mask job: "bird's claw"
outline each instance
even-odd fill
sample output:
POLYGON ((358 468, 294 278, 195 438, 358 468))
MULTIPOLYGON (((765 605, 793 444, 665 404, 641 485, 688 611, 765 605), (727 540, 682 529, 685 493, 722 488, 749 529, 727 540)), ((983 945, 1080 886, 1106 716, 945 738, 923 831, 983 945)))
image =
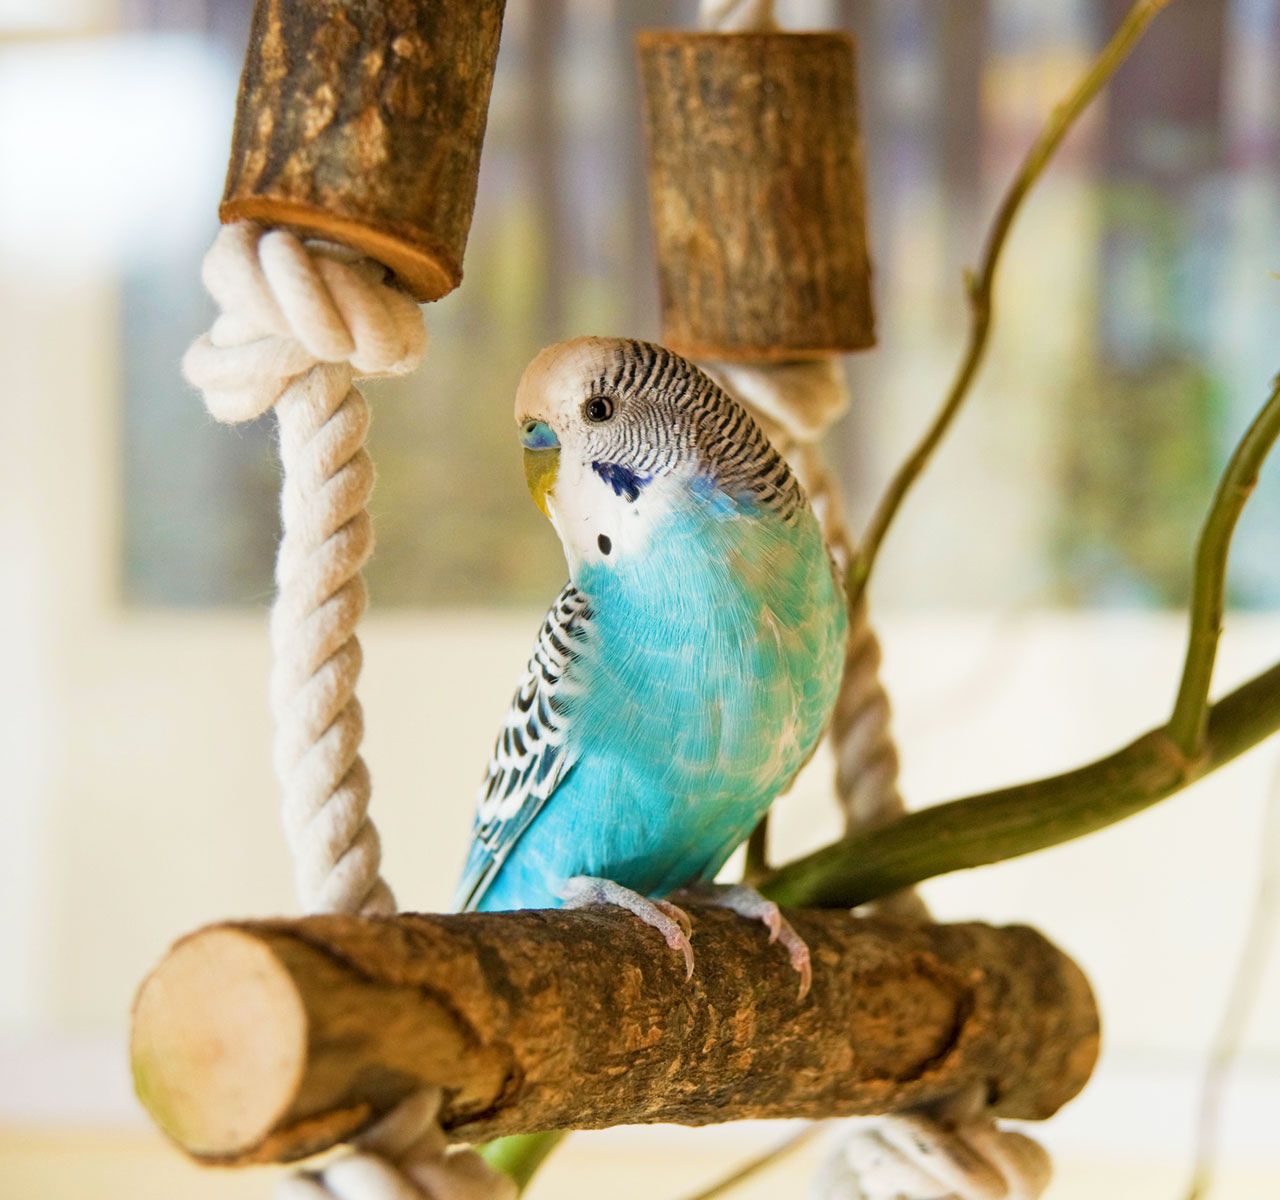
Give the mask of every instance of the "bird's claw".
POLYGON ((807 944, 785 919, 780 919, 781 927, 777 938, 771 937, 770 941, 780 941, 783 947, 787 950, 791 966, 800 976, 798 999, 803 1000, 810 990, 812 983, 812 968, 811 955, 807 944))
POLYGON ((656 908, 676 922, 686 939, 692 936, 693 928, 691 920, 686 911, 668 900, 654 900, 653 904, 656 908))
POLYGON ((575 876, 566 880, 559 894, 566 908, 578 908, 596 905, 610 905, 622 907, 659 932, 670 948, 683 954, 687 980, 691 978, 694 970, 694 955, 691 943, 692 923, 684 910, 667 900, 651 900, 628 888, 609 880, 586 876, 575 876))
POLYGON ((780 943, 787 952, 791 966, 800 976, 798 999, 803 999, 810 990, 812 982, 812 967, 810 951, 806 943, 783 916, 777 903, 763 896, 753 888, 740 884, 698 884, 679 892, 693 901, 727 909, 749 919, 761 921, 769 932, 769 944, 780 943))
POLYGON ((667 944, 671 949, 679 951, 683 956, 687 981, 692 978, 694 970, 694 955, 690 939, 692 926, 687 914, 673 905, 663 904, 654 906, 665 916, 668 907, 680 914, 680 919, 673 919, 673 925, 666 928, 642 917, 647 923, 652 924, 662 933, 667 944))

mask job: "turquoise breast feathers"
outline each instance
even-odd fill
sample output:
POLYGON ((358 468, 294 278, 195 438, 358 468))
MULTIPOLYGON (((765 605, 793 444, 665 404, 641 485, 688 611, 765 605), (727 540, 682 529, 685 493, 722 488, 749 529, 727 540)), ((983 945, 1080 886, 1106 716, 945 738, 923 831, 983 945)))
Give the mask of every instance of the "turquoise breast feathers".
MULTIPOLYGON (((770 513, 750 513, 735 505, 705 502, 660 526, 651 557, 622 566, 593 565, 580 570, 570 616, 552 636, 563 646, 561 677, 545 715, 562 723, 564 741, 558 754, 575 760, 536 819, 531 821, 479 900, 482 909, 557 906, 559 884, 572 875, 600 876, 655 897, 715 874, 811 755, 830 718, 842 668, 846 622, 843 598, 815 518, 806 506, 788 527, 770 513)), ((477 843, 467 876, 483 865, 484 852, 477 843)))

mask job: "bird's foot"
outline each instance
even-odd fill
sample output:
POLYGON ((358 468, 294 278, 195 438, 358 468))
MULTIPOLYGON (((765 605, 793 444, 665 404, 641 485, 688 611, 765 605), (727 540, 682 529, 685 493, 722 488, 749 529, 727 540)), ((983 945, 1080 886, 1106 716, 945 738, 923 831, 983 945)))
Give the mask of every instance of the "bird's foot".
POLYGON ((597 905, 612 905, 624 908, 661 933, 668 946, 682 954, 685 963, 687 979, 692 977, 694 966, 694 955, 690 940, 692 925, 688 916, 682 909, 666 900, 651 900, 630 889, 610 880, 588 876, 575 876, 566 880, 559 894, 566 908, 579 908, 597 905))
POLYGON ((744 917, 762 922, 770 932, 769 943, 779 942, 786 950, 793 968, 800 976, 799 998, 803 999, 809 992, 812 981, 812 971, 810 951, 806 943, 783 916, 778 905, 747 885, 700 883, 680 890, 677 895, 690 901, 727 909, 744 917))

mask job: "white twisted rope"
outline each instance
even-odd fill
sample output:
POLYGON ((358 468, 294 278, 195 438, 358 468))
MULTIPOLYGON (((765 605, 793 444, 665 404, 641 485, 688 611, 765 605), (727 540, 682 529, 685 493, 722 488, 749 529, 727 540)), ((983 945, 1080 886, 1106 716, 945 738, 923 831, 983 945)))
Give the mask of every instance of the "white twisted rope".
MULTIPOLYGON (((1023 1134, 1001 1129, 984 1110, 981 1094, 969 1094, 940 1110, 892 1114, 854 1124, 814 1182, 814 1200, 1037 1200, 1047 1186, 1051 1170, 1047 1153, 1023 1134)), ((795 469, 818 514, 835 558, 843 567, 854 549, 836 482, 816 444, 847 407, 849 399, 842 370, 834 357, 813 362, 759 366, 721 363, 703 364, 708 373, 748 406, 795 469)), ((830 736, 836 763, 836 794, 849 832, 869 829, 902 815, 906 808, 898 785, 899 759, 891 727, 891 705, 880 678, 881 651, 863 599, 853 610, 843 676, 830 736)), ((867 906, 907 919, 928 920, 928 908, 912 888, 867 906)))
POLYGON ((266 233, 247 223, 223 228, 204 261, 203 280, 222 311, 210 331, 193 343, 183 362, 188 379, 204 391, 208 410, 221 422, 250 420, 275 407, 284 480, 281 488, 282 537, 276 565, 277 596, 270 619, 274 660, 270 691, 276 726, 274 761, 283 791, 283 822, 297 872, 298 896, 307 911, 388 913, 396 907, 381 874, 377 832, 367 815, 371 782, 359 750, 363 729, 355 689, 362 661, 355 629, 367 598, 361 571, 373 548, 367 505, 374 474, 364 443, 369 423, 369 406, 352 382, 354 375, 400 374, 418 363, 425 341, 420 314, 412 298, 382 282, 382 270, 367 260, 342 261, 330 250, 309 247, 284 230, 266 233))
POLYGON ((277 1200, 435 1200, 514 1200, 517 1190, 512 1178, 491 1168, 479 1155, 469 1151, 450 1151, 436 1119, 441 1101, 440 1089, 427 1089, 409 1098, 354 1140, 351 1151, 329 1162, 321 1171, 300 1170, 285 1177, 277 1191, 277 1200))
MULTIPOLYGON (((384 268, 335 246, 302 242, 292 234, 241 223, 223 228, 205 259, 202 278, 222 313, 184 356, 184 370, 217 420, 232 423, 254 419, 274 407, 280 431, 282 538, 276 565, 277 597, 270 617, 274 664, 269 688, 276 727, 273 758, 283 793, 283 824, 294 861, 299 898, 307 911, 377 915, 395 912, 395 899, 381 875, 378 834, 368 814, 371 781, 360 751, 364 723, 355 692, 362 661, 355 628, 368 600, 361 571, 373 549, 373 535, 367 505, 373 482, 373 467, 365 448, 370 411, 353 378, 408 373, 421 361, 426 334, 416 301, 387 281, 384 268)), ((407 1099, 322 1167, 287 1175, 278 1194, 286 1200, 510 1200, 515 1184, 470 1151, 449 1152, 436 1119, 441 1100, 439 1089, 427 1089, 407 1099)))
POLYGON ((967 1114, 893 1114, 856 1127, 821 1168, 813 1183, 812 1200, 1010 1200, 1038 1200, 1048 1185, 1052 1172, 1048 1154, 1038 1143, 1020 1133, 1002 1129, 981 1114, 981 1095, 966 1099, 967 1114))
POLYGON ((777 27, 773 12, 773 0, 700 0, 699 21, 703 28, 719 32, 755 32, 771 30, 777 27))

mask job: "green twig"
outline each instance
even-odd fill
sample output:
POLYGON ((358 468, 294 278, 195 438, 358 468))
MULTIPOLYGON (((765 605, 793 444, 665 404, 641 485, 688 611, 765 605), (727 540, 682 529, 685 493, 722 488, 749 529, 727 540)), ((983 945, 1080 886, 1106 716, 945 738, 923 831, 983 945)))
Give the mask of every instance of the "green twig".
POLYGON ((1257 1005, 1268 964, 1268 950, 1274 943, 1280 908, 1280 776, 1275 777, 1268 793, 1260 842, 1258 886, 1244 942, 1201 1085, 1197 1119, 1194 1160, 1185 1200, 1205 1200, 1213 1186, 1224 1095, 1231 1071, 1236 1062, 1249 1020, 1257 1005))
POLYGON ((1197 547, 1187 652, 1177 700, 1169 722, 1106 758, 1061 775, 917 811, 869 833, 853 835, 762 877, 756 886, 783 905, 857 905, 941 874, 1012 858, 1093 832, 1156 803, 1280 729, 1280 663, 1210 708, 1208 694, 1222 620, 1226 570, 1231 538, 1270 448, 1280 435, 1280 379, 1277 375, 1269 397, 1233 452, 1216 490, 1197 547))
POLYGON ((1185 757, 1193 758, 1199 753, 1203 742, 1210 684, 1222 625, 1227 562, 1234 528, 1256 484, 1262 464, 1280 433, 1280 374, 1274 380, 1270 397, 1239 443, 1222 476, 1197 544, 1187 652, 1176 701, 1168 726, 1169 737, 1185 757))
POLYGON ((1280 667, 1279 663, 1209 708, 1203 751, 1194 761, 1183 756, 1163 728, 1151 731, 1114 754, 1064 774, 922 809, 870 832, 850 836, 781 867, 760 882, 760 890, 784 906, 854 906, 933 877, 1024 855, 1099 830, 1158 802, 1239 755, 1280 728, 1280 667))
POLYGON ((966 274, 966 292, 971 319, 967 346, 942 406, 909 458, 899 467, 875 509, 846 574, 846 589, 852 605, 866 588, 878 550, 907 493, 918 478, 961 407, 985 355, 993 319, 995 274, 1009 233, 1021 204, 1074 124, 1138 42, 1149 23, 1172 0, 1141 0, 1133 5, 1112 38, 1071 93, 1054 110, 1005 193, 987 235, 978 271, 966 274))
POLYGON ((706 1188, 684 1199, 686 1200, 712 1200, 723 1195, 813 1139, 823 1128, 823 1122, 813 1122, 766 1151, 744 1163, 706 1188))
POLYGON ((479 1148, 479 1152, 491 1166, 509 1175, 516 1184, 518 1193, 522 1193, 545 1160, 567 1135, 568 1131, 548 1131, 530 1134, 513 1135, 497 1139, 479 1148))

